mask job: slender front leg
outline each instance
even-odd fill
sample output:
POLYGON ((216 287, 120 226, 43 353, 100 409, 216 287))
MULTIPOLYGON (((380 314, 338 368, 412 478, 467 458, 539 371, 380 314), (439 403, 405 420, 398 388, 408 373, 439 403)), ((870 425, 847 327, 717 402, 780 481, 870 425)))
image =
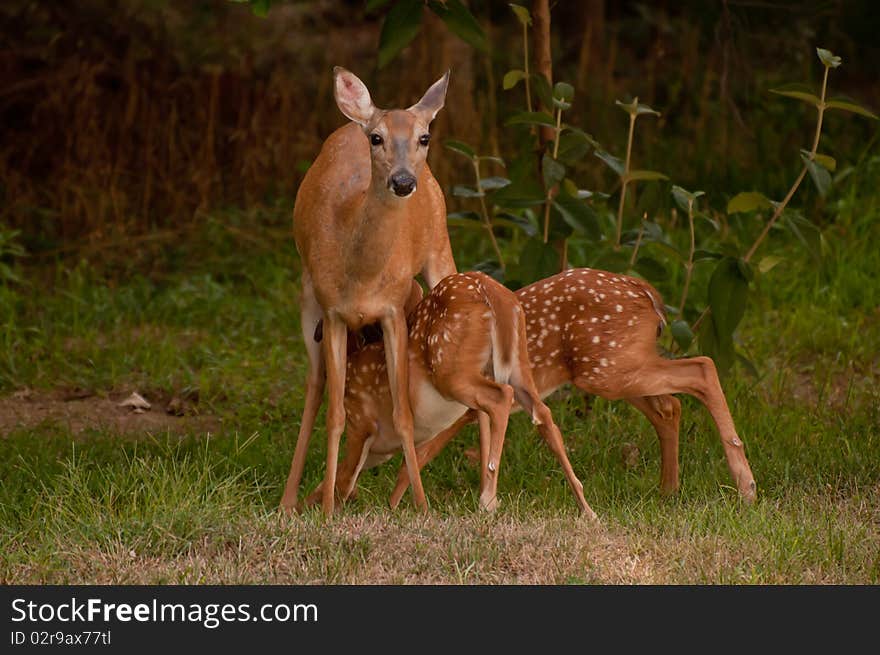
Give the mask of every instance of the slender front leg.
POLYGON ((308 357, 308 363, 306 389, 304 408, 293 459, 281 502, 281 509, 288 512, 298 509, 298 492, 303 473, 307 451, 315 420, 323 395, 325 383, 325 370, 321 344, 315 340, 315 330, 323 315, 315 297, 309 279, 304 276, 301 306, 301 326, 308 357))
POLYGON ((399 311, 393 309, 382 318, 382 325, 389 383, 392 397, 394 430, 401 443, 408 472, 412 485, 414 501, 417 507, 426 511, 427 505, 419 471, 418 461, 414 444, 413 419, 409 396, 408 345, 408 333, 405 318, 399 311))
MULTIPOLYGON (((416 450, 419 462, 419 470, 423 469, 446 445, 463 427, 474 420, 475 414, 474 410, 470 410, 460 418, 460 419, 430 440, 419 445, 416 450)), ((405 463, 399 469, 397 481, 390 499, 390 507, 395 510, 399 504, 409 485, 409 478, 405 463)))
POLYGON ((345 417, 344 398, 347 356, 347 332, 346 325, 340 317, 331 314, 325 317, 324 332, 324 356, 327 368, 328 395, 327 426, 327 456, 323 492, 322 505, 325 515, 330 516, 333 512, 339 449, 341 437, 345 427, 345 417))

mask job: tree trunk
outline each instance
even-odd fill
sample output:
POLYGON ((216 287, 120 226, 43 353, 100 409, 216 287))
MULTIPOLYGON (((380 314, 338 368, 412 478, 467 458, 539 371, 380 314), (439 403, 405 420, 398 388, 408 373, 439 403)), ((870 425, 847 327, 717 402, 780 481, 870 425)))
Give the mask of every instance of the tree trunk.
MULTIPOLYGON (((552 70, 552 63, 549 0, 533 0, 532 7, 533 31, 533 48, 535 60, 535 72, 544 75, 552 88, 553 81, 552 70)), ((543 125, 538 133, 542 148, 547 141, 553 140, 553 130, 543 125)), ((544 106, 541 101, 540 108, 553 115, 553 108, 544 106)))

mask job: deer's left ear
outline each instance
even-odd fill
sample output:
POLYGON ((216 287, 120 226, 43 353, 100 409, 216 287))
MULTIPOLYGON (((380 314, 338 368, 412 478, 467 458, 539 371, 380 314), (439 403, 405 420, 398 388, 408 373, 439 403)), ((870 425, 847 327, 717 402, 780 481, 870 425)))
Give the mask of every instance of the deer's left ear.
POLYGON ((429 124, 444 105, 450 74, 451 71, 448 71, 428 89, 418 103, 408 108, 408 111, 412 112, 420 116, 426 124, 429 124))

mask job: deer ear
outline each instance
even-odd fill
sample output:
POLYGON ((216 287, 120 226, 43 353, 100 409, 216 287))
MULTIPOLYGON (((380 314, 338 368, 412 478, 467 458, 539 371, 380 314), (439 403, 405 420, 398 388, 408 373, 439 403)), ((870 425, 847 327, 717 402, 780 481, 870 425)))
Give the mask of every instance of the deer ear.
POLYGON ((376 109, 372 102, 368 89, 360 79, 348 70, 337 66, 334 70, 334 92, 336 103, 343 114, 351 120, 358 123, 364 127, 368 125, 376 109))
POLYGON ((450 74, 449 70, 427 90, 419 102, 409 108, 408 110, 421 116, 425 123, 430 123, 444 105, 450 74))

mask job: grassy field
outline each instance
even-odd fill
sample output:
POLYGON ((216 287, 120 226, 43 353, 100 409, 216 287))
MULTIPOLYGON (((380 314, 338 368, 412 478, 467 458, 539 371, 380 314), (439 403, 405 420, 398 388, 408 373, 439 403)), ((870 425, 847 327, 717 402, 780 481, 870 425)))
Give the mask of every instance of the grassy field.
MULTIPOLYGON (((759 501, 752 506, 741 505, 731 484, 718 438, 707 412, 694 399, 684 399, 681 438, 682 486, 677 498, 662 498, 658 491, 659 448, 649 423, 627 405, 560 392, 550 402, 589 502, 601 517, 599 526, 580 520, 561 473, 524 416, 512 418, 499 487, 500 510, 492 516, 476 511, 477 471, 465 452, 477 442, 471 427, 423 475, 432 511, 425 517, 412 510, 408 499, 397 513, 386 509, 399 459, 363 476, 359 496, 328 523, 316 511, 288 519, 275 512, 292 454, 301 409, 305 358, 299 333, 297 304, 299 267, 291 241, 272 236, 286 227, 286 212, 270 231, 232 229, 230 217, 218 214, 205 228, 204 245, 164 249, 163 274, 99 276, 90 267, 48 264, 26 269, 26 285, 0 288, 0 583, 880 583, 880 287, 880 204, 855 184, 851 194, 838 197, 835 222, 824 229, 826 253, 820 268, 795 244, 773 241, 767 250, 787 258, 760 281, 740 334, 741 346, 758 365, 758 378, 738 368, 723 383, 759 487, 759 501), (135 389, 153 403, 152 411, 134 415, 116 404, 135 389)), ((305 487, 316 486, 324 466, 320 428, 307 461, 305 487)))

